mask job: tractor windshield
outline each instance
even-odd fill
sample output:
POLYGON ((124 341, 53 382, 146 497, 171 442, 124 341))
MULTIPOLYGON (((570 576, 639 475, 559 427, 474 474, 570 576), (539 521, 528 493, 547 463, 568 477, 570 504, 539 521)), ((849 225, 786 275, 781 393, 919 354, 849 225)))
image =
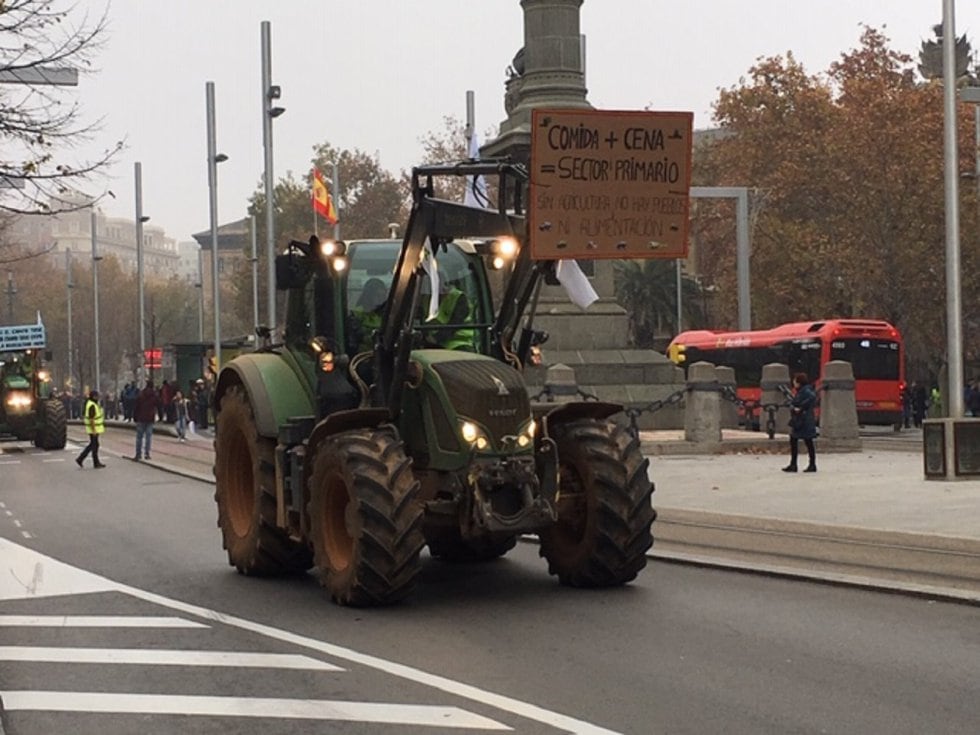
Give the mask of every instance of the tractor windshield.
MULTIPOLYGON (((422 334, 425 346, 474 351, 481 351, 481 339, 493 317, 487 311, 486 284, 482 278, 483 262, 470 245, 453 243, 435 249, 435 268, 427 258, 420 288, 419 308, 415 316, 415 326, 422 334)), ((363 241, 352 243, 344 306, 349 327, 347 331, 348 350, 352 353, 372 349, 372 333, 380 328, 382 315, 389 293, 402 242, 389 241, 363 241)))

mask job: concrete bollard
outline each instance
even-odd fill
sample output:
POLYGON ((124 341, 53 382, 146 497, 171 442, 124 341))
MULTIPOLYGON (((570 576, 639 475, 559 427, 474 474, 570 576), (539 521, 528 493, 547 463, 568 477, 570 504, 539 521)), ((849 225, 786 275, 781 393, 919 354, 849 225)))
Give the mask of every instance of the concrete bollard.
POLYGON ((546 372, 545 385, 545 393, 547 402, 565 403, 579 400, 579 394, 574 369, 567 365, 559 363, 549 367, 546 372))
POLYGON ((734 368, 726 366, 715 366, 715 373, 720 389, 725 392, 721 393, 720 412, 720 425, 722 429, 737 429, 739 425, 738 408, 736 404, 725 395, 725 393, 734 397, 737 386, 734 368))
POLYGON ((837 360, 828 362, 825 366, 820 388, 820 434, 823 439, 858 439, 859 433, 854 388, 855 383, 851 363, 844 361, 837 360))
POLYGON ((695 362, 688 367, 687 394, 685 405, 685 441, 698 443, 721 442, 721 395, 714 365, 708 362, 695 362))
MULTIPOLYGON (((763 366, 760 384, 762 406, 776 404, 780 406, 775 413, 775 429, 777 433, 789 433, 790 408, 783 405, 788 400, 780 387, 790 388, 791 384, 788 365, 780 363, 770 363, 763 366)), ((759 418, 760 428, 765 431, 768 418, 768 412, 762 408, 759 418)))

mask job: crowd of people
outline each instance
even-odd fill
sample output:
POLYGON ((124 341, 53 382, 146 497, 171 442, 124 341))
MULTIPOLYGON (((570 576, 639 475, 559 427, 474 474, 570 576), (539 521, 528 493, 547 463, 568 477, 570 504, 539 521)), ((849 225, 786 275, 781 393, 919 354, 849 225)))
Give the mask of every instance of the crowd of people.
MULTIPOLYGON (((924 420, 928 417, 938 417, 946 416, 941 392, 937 384, 927 387, 926 382, 914 381, 904 389, 902 395, 903 423, 905 428, 921 428, 924 420)), ((964 417, 980 417, 980 378, 975 378, 964 386, 964 417)))

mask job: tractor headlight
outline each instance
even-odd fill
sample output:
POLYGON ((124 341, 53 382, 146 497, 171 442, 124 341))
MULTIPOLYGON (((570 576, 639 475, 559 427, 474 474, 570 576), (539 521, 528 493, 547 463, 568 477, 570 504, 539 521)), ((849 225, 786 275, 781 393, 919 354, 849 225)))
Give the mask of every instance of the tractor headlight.
POLYGON ((39 381, 44 382, 48 382, 50 379, 50 375, 48 371, 44 370, 40 370, 37 374, 39 381))
POLYGON ((29 408, 33 403, 30 393, 23 391, 13 391, 8 396, 6 400, 7 407, 11 409, 20 409, 29 408))
POLYGON ((479 450, 486 450, 489 446, 489 441, 482 429, 475 423, 464 419, 460 424, 460 433, 465 442, 479 450))
POLYGON ((461 434, 464 440, 469 443, 474 443, 478 437, 479 431, 477 427, 474 423, 466 421, 461 424, 461 434))
POLYGON ((532 419, 522 428, 517 438, 517 445, 522 448, 528 447, 533 443, 536 430, 536 422, 532 419))

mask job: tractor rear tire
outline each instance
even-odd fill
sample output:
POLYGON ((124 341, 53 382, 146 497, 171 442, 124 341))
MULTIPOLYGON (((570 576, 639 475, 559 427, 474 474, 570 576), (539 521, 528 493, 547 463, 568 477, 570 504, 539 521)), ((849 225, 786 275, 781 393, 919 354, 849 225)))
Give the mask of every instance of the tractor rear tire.
POLYGON ((229 561, 242 574, 252 576, 268 576, 304 572, 312 566, 312 557, 308 547, 291 539, 276 526, 275 442, 258 434, 253 413, 243 387, 233 386, 222 397, 215 428, 215 457, 214 472, 216 479, 215 499, 218 510, 218 522, 229 561))
POLYGON ((557 575, 562 584, 578 587, 597 587, 619 585, 632 581, 646 564, 646 553, 654 543, 650 527, 656 516, 651 503, 653 485, 648 476, 648 460, 641 455, 638 441, 624 428, 606 420, 581 419, 555 428, 560 470, 557 523, 541 533, 540 554, 548 560, 550 574, 557 575))
POLYGON ((420 552, 425 542, 421 530, 423 510, 418 498, 419 486, 401 441, 391 427, 346 431, 327 438, 316 453, 309 487, 310 495, 309 514, 315 561, 320 581, 338 604, 358 607, 390 604, 405 598, 413 589, 421 567, 420 552))
POLYGON ((448 562, 478 563, 487 562, 501 557, 515 547, 517 539, 515 535, 510 535, 502 537, 485 537, 469 540, 463 539, 457 529, 446 529, 438 528, 426 531, 426 541, 431 555, 448 562))
POLYGON ((34 438, 34 445, 45 450, 59 450, 65 448, 67 437, 67 418, 64 405, 60 400, 45 400, 41 405, 39 417, 40 425, 34 438))

